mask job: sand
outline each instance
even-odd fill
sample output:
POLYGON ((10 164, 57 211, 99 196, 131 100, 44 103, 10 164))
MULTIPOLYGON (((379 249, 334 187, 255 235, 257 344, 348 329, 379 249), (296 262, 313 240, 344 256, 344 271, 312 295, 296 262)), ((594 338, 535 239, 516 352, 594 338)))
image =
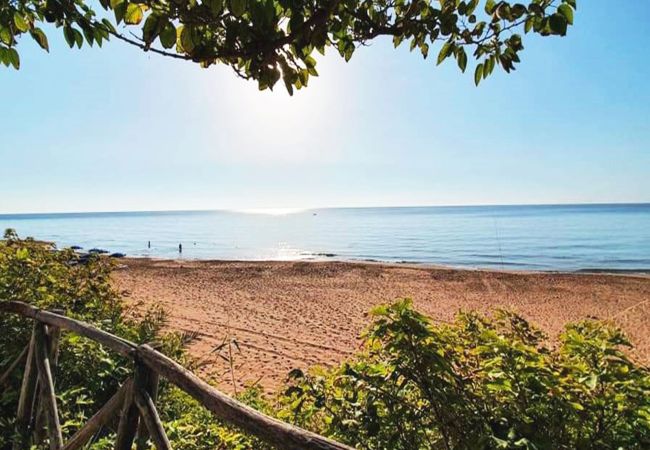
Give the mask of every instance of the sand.
POLYGON ((123 259, 124 265, 114 273, 114 285, 125 294, 127 301, 141 311, 148 305, 159 304, 169 313, 169 329, 197 333, 197 338, 190 344, 189 351, 203 362, 198 374, 216 379, 222 389, 233 392, 227 345, 219 352, 213 350, 227 338, 237 340, 240 351, 232 345, 237 389, 258 381, 267 393, 280 387, 291 369, 320 365, 331 366, 349 357, 359 346, 359 335, 369 323, 368 311, 374 306, 403 297, 412 297, 417 308, 435 320, 449 320, 461 309, 488 312, 496 308, 508 308, 521 314, 544 330, 553 339, 561 332, 565 323, 589 317, 611 318, 626 331, 635 345, 632 357, 644 363, 650 362, 650 277, 642 275, 519 273, 448 269, 417 266, 338 262, 238 262, 123 259))

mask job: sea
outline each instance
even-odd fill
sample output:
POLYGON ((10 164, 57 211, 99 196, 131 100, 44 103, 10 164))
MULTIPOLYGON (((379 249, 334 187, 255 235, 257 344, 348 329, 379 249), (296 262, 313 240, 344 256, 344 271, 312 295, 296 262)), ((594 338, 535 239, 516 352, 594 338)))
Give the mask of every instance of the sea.
POLYGON ((137 257, 213 260, 342 260, 430 264, 454 267, 550 271, 589 271, 593 270, 650 271, 650 204, 582 204, 564 205, 328 208, 291 210, 114 212, 39 214, 0 214, 0 229, 13 228, 20 236, 55 242, 58 247, 78 246, 85 250, 96 248, 137 257))

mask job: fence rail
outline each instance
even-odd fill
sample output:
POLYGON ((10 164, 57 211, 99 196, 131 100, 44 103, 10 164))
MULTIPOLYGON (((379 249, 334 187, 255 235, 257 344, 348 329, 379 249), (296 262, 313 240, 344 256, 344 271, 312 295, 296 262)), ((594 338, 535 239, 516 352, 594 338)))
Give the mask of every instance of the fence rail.
POLYGON ((17 412, 15 450, 28 448, 30 440, 39 443, 45 441, 42 430, 46 430, 51 450, 80 450, 109 420, 119 416, 115 450, 130 450, 136 441, 138 449, 145 448, 143 443, 150 439, 158 450, 172 449, 155 407, 159 377, 163 377, 193 397, 218 418, 281 449, 292 450, 352 450, 352 448, 324 437, 270 417, 243 404, 216 389, 173 360, 147 345, 139 345, 57 312, 39 309, 25 303, 0 301, 0 311, 34 319, 34 326, 30 342, 0 378, 0 384, 7 380, 11 372, 24 362, 24 370, 17 412), (135 370, 133 376, 127 379, 109 401, 104 405, 65 444, 62 437, 54 386, 60 330, 67 330, 95 341, 115 352, 134 361, 135 370))

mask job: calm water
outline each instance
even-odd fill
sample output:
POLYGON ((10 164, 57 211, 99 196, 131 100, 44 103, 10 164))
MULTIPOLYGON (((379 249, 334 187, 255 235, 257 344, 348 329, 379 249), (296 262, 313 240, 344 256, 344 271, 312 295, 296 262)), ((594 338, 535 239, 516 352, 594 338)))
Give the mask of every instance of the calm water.
POLYGON ((97 247, 134 256, 178 258, 178 244, 183 243, 182 258, 195 259, 284 260, 305 259, 342 259, 432 263, 452 266, 542 270, 613 269, 650 269, 650 204, 631 205, 494 206, 466 207, 352 208, 309 210, 280 215, 221 211, 8 215, 0 215, 0 228, 15 228, 20 235, 54 241, 60 246, 78 245, 88 249, 97 247), (147 241, 151 241, 151 249, 147 249, 147 241))

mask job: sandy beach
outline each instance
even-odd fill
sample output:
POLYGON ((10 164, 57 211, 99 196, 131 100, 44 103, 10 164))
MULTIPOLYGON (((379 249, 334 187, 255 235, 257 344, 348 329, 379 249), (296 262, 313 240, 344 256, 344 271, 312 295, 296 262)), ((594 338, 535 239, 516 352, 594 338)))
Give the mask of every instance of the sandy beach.
POLYGON ((650 361, 650 302, 650 279, 647 275, 529 273, 496 272, 368 263, 330 262, 239 262, 124 259, 122 267, 114 272, 114 285, 125 295, 128 302, 139 309, 158 303, 169 313, 169 329, 198 332, 198 337, 190 346, 191 353, 204 361, 199 374, 214 377, 225 391, 232 391, 228 363, 213 350, 228 336, 236 338, 241 351, 234 356, 236 381, 240 387, 258 381, 268 393, 280 385, 292 368, 335 364, 350 356, 359 346, 359 335, 371 320, 367 313, 373 306, 402 297, 412 297, 417 308, 435 320, 449 321, 461 309, 488 312, 496 308, 508 308, 521 314, 539 326, 552 338, 560 333, 565 323, 589 317, 611 318, 627 332, 635 346, 632 357, 643 362, 650 361))

